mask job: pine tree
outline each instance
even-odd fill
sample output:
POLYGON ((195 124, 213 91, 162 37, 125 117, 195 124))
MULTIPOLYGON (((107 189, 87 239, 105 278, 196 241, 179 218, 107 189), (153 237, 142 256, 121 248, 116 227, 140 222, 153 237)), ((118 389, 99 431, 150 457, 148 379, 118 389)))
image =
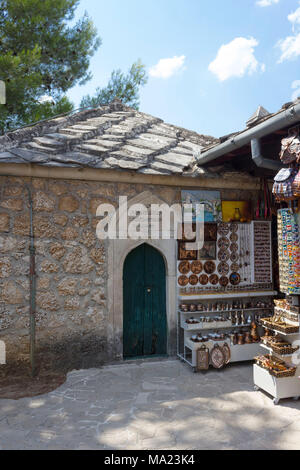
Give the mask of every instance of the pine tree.
POLYGON ((74 17, 79 0, 0 0, 0 80, 4 80, 6 87, 6 105, 0 105, 0 132, 4 132, 12 128, 33 122, 38 119, 43 119, 61 112, 66 112, 72 109, 72 105, 64 95, 71 88, 77 84, 85 84, 91 77, 88 69, 90 59, 101 43, 100 39, 92 22, 86 14, 75 24, 69 24, 74 17), (48 95, 54 99, 55 105, 40 102, 42 95, 48 95))
POLYGON ((131 67, 127 75, 124 75, 120 69, 113 71, 111 77, 107 86, 103 88, 97 88, 94 98, 88 95, 83 98, 79 107, 95 107, 107 104, 116 98, 120 99, 125 104, 137 110, 139 106, 139 88, 147 83, 147 77, 144 65, 138 59, 131 67))

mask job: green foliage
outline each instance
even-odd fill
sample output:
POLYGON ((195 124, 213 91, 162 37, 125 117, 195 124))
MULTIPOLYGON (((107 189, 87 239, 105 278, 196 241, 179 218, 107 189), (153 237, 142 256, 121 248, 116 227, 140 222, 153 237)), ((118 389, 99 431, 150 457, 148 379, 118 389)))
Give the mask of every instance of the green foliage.
POLYGON ((144 65, 138 59, 131 67, 126 76, 119 70, 113 71, 111 77, 107 86, 103 88, 97 88, 94 98, 88 95, 84 97, 81 102, 80 107, 95 107, 107 104, 116 98, 120 99, 125 104, 137 110, 139 106, 139 88, 147 83, 147 77, 144 65))
POLYGON ((55 115, 59 109, 65 112, 72 109, 72 104, 62 95, 74 85, 86 83, 91 77, 88 71, 90 58, 101 43, 92 22, 86 14, 75 24, 70 25, 70 21, 74 19, 74 14, 80 0, 0 0, 0 79, 6 83, 7 95, 7 105, 0 105, 0 131, 4 132, 10 128, 33 122, 37 118, 45 118, 55 115), (40 97, 46 94, 54 98, 57 105, 53 106, 48 103, 40 103, 40 97))

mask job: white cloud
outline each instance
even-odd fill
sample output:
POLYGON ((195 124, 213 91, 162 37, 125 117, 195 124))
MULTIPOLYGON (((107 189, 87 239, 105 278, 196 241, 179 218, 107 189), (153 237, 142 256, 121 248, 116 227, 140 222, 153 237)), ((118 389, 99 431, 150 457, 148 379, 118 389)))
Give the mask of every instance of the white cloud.
POLYGON ((294 90, 291 97, 291 100, 294 101, 300 96, 300 80, 297 80, 293 81, 291 86, 292 90, 294 90))
POLYGON ((265 69, 265 65, 258 62, 254 54, 254 49, 259 44, 257 40, 253 38, 248 38, 238 37, 231 42, 225 45, 222 45, 218 52, 216 59, 209 64, 209 70, 217 76, 220 81, 224 81, 232 77, 242 77, 247 74, 251 74, 259 70, 264 73, 265 69))
POLYGON ((289 36, 283 40, 280 40, 277 44, 281 51, 281 56, 279 60, 279 64, 286 60, 291 60, 297 58, 300 54, 300 33, 299 33, 293 36, 289 36))
POLYGON ((38 101, 43 104, 49 102, 55 104, 55 102, 53 98, 48 95, 42 95, 39 99, 38 101))
POLYGON ((149 71, 149 75, 156 78, 161 78, 165 79, 169 78, 181 70, 184 70, 185 55, 180 56, 175 56, 171 58, 160 59, 158 63, 152 67, 151 67, 149 71))
POLYGON ((287 37, 278 41, 276 45, 281 51, 281 55, 278 62, 281 63, 287 60, 292 60, 297 58, 300 54, 300 28, 299 30, 300 22, 300 6, 296 10, 288 15, 288 21, 292 24, 293 30, 293 35, 287 37))
POLYGON ((262 7, 266 7, 270 6, 274 4, 278 4, 279 2, 279 0, 259 0, 255 3, 259 6, 262 7))
POLYGON ((296 25, 300 25, 300 7, 298 7, 294 12, 289 15, 288 14, 288 19, 292 24, 294 29, 296 25))

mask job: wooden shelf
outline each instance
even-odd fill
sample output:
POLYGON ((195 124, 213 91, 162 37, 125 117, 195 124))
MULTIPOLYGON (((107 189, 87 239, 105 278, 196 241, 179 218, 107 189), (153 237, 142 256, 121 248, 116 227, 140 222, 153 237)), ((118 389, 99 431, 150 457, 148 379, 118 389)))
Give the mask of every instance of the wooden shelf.
POLYGON ((182 300, 206 300, 215 299, 236 298, 255 297, 274 296, 278 294, 277 291, 255 291, 251 292, 236 292, 212 294, 193 294, 179 295, 179 299, 182 300))
POLYGON ((294 354, 295 353, 291 354, 280 354, 274 351, 273 350, 271 347, 269 347, 266 345, 262 343, 261 342, 261 347, 267 350, 271 353, 276 356, 279 356, 283 358, 288 358, 293 356, 294 354))
POLYGON ((294 333, 285 333, 281 331, 279 331, 271 327, 262 325, 263 327, 276 333, 284 336, 292 336, 299 335, 299 331, 294 333))
POLYGON ((273 310, 273 307, 266 307, 262 308, 252 308, 242 309, 244 308, 227 310, 211 311, 203 311, 189 312, 191 311, 186 312, 179 310, 181 314, 196 314, 194 315, 203 314, 218 314, 226 312, 226 313, 231 312, 238 312, 242 311, 243 312, 247 311, 268 310, 273 310))

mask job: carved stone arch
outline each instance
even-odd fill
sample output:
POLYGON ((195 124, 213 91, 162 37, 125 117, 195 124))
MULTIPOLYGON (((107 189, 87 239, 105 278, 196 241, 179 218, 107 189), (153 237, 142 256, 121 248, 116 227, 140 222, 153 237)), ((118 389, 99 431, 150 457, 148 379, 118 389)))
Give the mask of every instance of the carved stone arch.
MULTIPOLYGON (((131 251, 142 244, 146 243, 158 250, 163 257, 165 262, 166 272, 166 309, 168 329, 167 348, 169 356, 176 354, 176 313, 177 291, 176 262, 176 254, 177 244, 175 238, 168 240, 164 240, 160 239, 156 240, 149 239, 145 240, 120 239, 108 241, 107 259, 108 265, 108 279, 107 283, 108 293, 108 326, 107 330, 108 352, 108 358, 116 360, 121 360, 123 356, 123 268, 126 257, 131 251)), ((128 201, 128 207, 134 204, 141 204, 145 202, 147 206, 151 204, 164 204, 165 202, 149 191, 146 191, 138 195, 128 201)))

